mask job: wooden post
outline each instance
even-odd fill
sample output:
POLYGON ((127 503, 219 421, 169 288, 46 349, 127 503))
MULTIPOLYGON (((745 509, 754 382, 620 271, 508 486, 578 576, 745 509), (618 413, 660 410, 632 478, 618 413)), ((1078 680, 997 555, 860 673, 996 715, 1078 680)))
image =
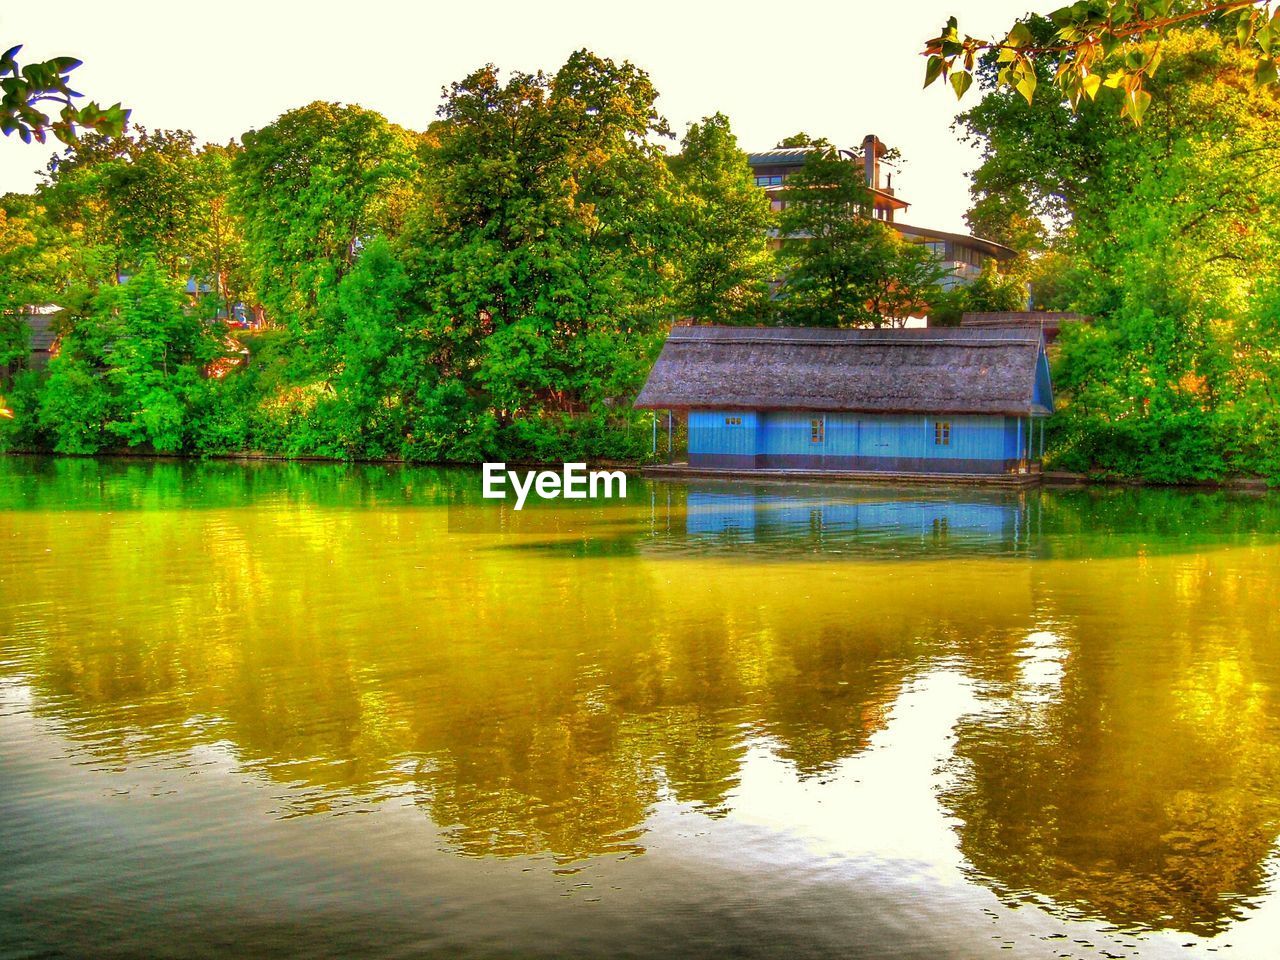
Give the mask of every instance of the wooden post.
POLYGON ((667 437, 668 443, 667 447, 668 457, 668 463, 672 462, 673 438, 673 429, 672 414, 669 409, 667 416, 667 437))
POLYGON ((656 458, 657 444, 657 434, 658 426, 656 410, 652 417, 652 453, 656 458))

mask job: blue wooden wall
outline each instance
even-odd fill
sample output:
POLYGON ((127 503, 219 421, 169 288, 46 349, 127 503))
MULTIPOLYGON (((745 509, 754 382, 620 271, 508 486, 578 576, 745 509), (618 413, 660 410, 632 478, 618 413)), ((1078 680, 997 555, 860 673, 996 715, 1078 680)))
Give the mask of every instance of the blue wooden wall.
POLYGON ((691 453, 741 455, 755 455, 760 416, 752 412, 718 411, 690 411, 688 425, 688 448, 691 453), (741 419, 741 424, 730 424, 726 422, 734 418, 741 419))
MULTIPOLYGON (((689 416, 689 453, 746 456, 754 455, 843 456, 973 460, 1011 460, 1019 457, 1019 419, 999 416, 952 416, 825 414, 824 438, 820 443, 812 440, 812 421, 820 415, 796 412, 692 411, 689 416), (950 444, 935 444, 935 423, 940 420, 950 424, 950 444)), ((1023 419, 1024 450, 1026 424, 1023 419)))

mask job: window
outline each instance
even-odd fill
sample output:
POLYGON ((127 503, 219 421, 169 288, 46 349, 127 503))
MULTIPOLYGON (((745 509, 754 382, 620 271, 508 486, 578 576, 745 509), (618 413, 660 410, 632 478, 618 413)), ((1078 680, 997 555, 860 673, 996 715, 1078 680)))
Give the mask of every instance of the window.
POLYGON ((825 440, 825 417, 812 418, 810 422, 811 434, 811 443, 823 443, 825 440))
POLYGON ((781 186, 784 178, 780 175, 759 175, 755 177, 755 184, 760 187, 777 186, 781 186))
POLYGON ((943 421, 935 421, 935 445, 944 446, 949 446, 951 437, 951 423, 943 421))
POLYGON ((742 420, 741 416, 727 416, 725 419, 725 426, 742 426, 742 420))

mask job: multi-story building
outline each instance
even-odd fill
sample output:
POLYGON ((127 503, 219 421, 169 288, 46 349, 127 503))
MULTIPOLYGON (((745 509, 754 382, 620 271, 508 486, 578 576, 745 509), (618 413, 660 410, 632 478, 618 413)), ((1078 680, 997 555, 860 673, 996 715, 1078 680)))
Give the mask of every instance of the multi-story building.
MULTIPOLYGON (((910 204, 897 195, 894 185, 895 167, 886 157, 887 149, 876 135, 866 135, 859 149, 840 149, 840 155, 863 166, 866 185, 871 197, 873 216, 889 225, 906 239, 926 246, 953 271, 944 283, 945 287, 971 282, 979 273, 986 260, 1006 261, 1017 255, 1015 251, 994 241, 968 235, 908 224, 899 219, 910 204)), ((785 185, 787 178, 801 168, 817 147, 792 147, 747 154, 756 185, 768 192, 774 211, 781 211, 785 206, 785 185)))

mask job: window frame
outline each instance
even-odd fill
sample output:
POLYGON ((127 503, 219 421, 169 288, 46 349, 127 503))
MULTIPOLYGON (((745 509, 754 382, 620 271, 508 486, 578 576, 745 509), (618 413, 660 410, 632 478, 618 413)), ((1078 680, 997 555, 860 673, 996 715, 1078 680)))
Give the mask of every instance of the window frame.
POLYGON ((826 423, 826 419, 825 415, 810 418, 810 440, 811 444, 825 444, 826 423))
POLYGON ((934 446, 950 447, 952 436, 952 424, 950 420, 934 420, 934 446))

